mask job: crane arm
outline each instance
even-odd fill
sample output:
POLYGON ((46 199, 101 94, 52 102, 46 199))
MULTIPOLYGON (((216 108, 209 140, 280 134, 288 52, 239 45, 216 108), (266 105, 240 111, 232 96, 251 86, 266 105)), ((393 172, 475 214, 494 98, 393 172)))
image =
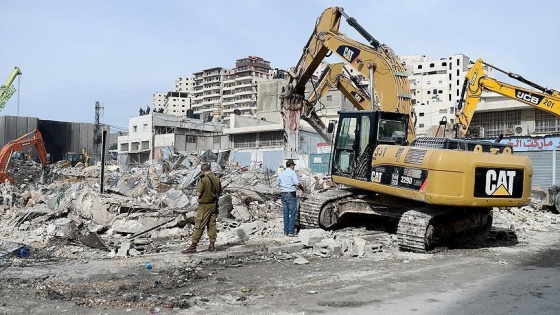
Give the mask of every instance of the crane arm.
POLYGON ((45 147, 44 141, 41 134, 38 130, 35 130, 7 143, 0 151, 0 182, 3 182, 7 177, 7 172, 10 156, 11 158, 12 153, 25 149, 31 146, 35 146, 39 160, 43 167, 46 167, 48 163, 47 157, 47 153, 45 147))
POLYGON ((14 87, 12 85, 13 82, 17 76, 22 74, 19 68, 18 67, 14 67, 14 68, 10 75, 6 81, 5 84, 0 87, 0 111, 2 110, 7 102, 10 98, 15 92, 16 91, 14 87))
POLYGON ((485 76, 483 66, 488 64, 484 63, 482 59, 478 59, 473 66, 467 73, 465 79, 462 92, 462 96, 457 109, 456 115, 459 132, 464 137, 467 133, 470 124, 475 110, 478 105, 483 90, 488 90, 537 108, 560 117, 560 92, 546 88, 527 80, 520 76, 512 73, 506 73, 510 77, 520 81, 540 90, 540 92, 502 82, 493 78, 485 76))

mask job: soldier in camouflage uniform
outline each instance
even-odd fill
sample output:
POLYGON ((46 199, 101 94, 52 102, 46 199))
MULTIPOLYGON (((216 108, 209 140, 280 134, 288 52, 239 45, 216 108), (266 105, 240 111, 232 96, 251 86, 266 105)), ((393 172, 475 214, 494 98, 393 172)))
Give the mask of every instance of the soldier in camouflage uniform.
POLYGON ((197 252, 197 245, 205 229, 206 229, 210 240, 208 251, 215 251, 215 243, 217 236, 216 220, 218 215, 218 200, 221 190, 221 184, 219 178, 212 173, 208 164, 204 164, 201 166, 202 176, 197 186, 196 193, 198 200, 198 210, 196 215, 194 231, 191 244, 183 253, 188 254, 197 252))

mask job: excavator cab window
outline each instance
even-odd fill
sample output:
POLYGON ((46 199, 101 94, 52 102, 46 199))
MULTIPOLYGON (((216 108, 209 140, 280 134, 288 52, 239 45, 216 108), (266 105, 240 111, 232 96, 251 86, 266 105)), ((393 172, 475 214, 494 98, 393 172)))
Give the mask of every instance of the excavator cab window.
POLYGON ((376 113, 366 113, 354 112, 341 115, 337 131, 333 163, 333 174, 346 177, 367 180, 371 165, 371 156, 377 142, 374 132, 376 130, 376 113))
POLYGON ((403 121, 395 120, 380 119, 378 127, 378 139, 380 142, 401 143, 404 141, 403 137, 406 138, 406 125, 403 121))

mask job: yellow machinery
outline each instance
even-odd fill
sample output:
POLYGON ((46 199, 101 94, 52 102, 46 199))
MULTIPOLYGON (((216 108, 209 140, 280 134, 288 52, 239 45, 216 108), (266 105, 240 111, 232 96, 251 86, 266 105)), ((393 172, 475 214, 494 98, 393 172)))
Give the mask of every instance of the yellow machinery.
POLYGON ((12 85, 13 82, 17 76, 22 74, 19 68, 18 67, 14 67, 14 68, 4 85, 0 86, 0 111, 3 109, 5 105, 13 94, 14 94, 16 90, 12 85))
POLYGON ((330 228, 336 226, 341 216, 348 213, 372 214, 398 219, 396 232, 401 249, 423 252, 431 249, 439 243, 460 234, 488 228, 492 225, 491 207, 523 206, 530 200, 532 168, 529 158, 511 154, 511 147, 491 142, 442 138, 415 138, 412 108, 409 92, 409 83, 401 63, 389 47, 380 43, 359 25, 356 20, 346 15, 341 7, 327 8, 320 17, 296 67, 289 71, 289 81, 281 96, 282 111, 287 132, 293 131, 293 119, 300 117, 305 105, 305 87, 320 63, 331 52, 339 56, 344 62, 360 72, 370 83, 369 98, 378 97, 369 103, 378 105, 377 110, 342 111, 339 115, 332 152, 332 180, 345 188, 314 194, 300 202, 300 226, 330 228), (338 31, 342 15, 371 45, 366 45, 351 39, 338 31))
POLYGON ((463 87, 461 99, 456 111, 457 129, 462 137, 466 137, 475 110, 480 100, 481 94, 483 90, 487 90, 535 107, 560 117, 560 92, 543 87, 526 79, 519 75, 513 73, 507 72, 486 63, 482 59, 478 59, 466 75, 463 87), (486 76, 484 72, 484 66, 491 67, 507 75, 538 90, 539 91, 532 90, 502 82, 496 79, 486 76))
POLYGON ((317 114, 316 106, 319 101, 330 89, 335 88, 341 91, 346 98, 359 110, 366 110, 371 108, 370 97, 368 93, 361 88, 355 77, 345 74, 344 69, 344 63, 329 64, 322 73, 318 80, 317 84, 306 99, 304 99, 303 108, 301 118, 309 123, 323 138, 326 142, 332 145, 332 137, 323 123, 317 114))

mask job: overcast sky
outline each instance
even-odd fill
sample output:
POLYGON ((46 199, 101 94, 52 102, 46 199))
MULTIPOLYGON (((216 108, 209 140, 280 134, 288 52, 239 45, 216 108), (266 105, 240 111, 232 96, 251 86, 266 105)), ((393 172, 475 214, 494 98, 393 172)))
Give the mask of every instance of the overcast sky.
MULTIPOLYGON (((560 63, 559 58, 560 0, 525 1, 485 0, 458 1, 440 0, 359 0, 348 1, 310 0, 239 0, 158 0, 146 1, 103 0, 89 1, 67 0, 19 0, 3 2, 1 10, 0 83, 4 81, 15 65, 21 68, 19 115, 59 121, 94 122, 94 103, 99 100, 104 107, 101 123, 126 127, 130 117, 138 115, 138 108, 151 105, 153 92, 169 92, 177 78, 215 65, 233 69, 235 60, 250 55, 260 56, 270 61, 273 68, 287 68, 295 65, 313 29, 317 17, 329 6, 341 6, 378 40, 393 48, 397 55, 423 54, 433 58, 447 57, 461 52, 474 59, 481 57, 493 65, 515 73, 546 87, 559 88, 560 63)), ((16 115, 18 104, 15 94, 0 115, 16 115)), ((343 21, 340 31, 357 40, 363 41, 359 34, 343 21)))

